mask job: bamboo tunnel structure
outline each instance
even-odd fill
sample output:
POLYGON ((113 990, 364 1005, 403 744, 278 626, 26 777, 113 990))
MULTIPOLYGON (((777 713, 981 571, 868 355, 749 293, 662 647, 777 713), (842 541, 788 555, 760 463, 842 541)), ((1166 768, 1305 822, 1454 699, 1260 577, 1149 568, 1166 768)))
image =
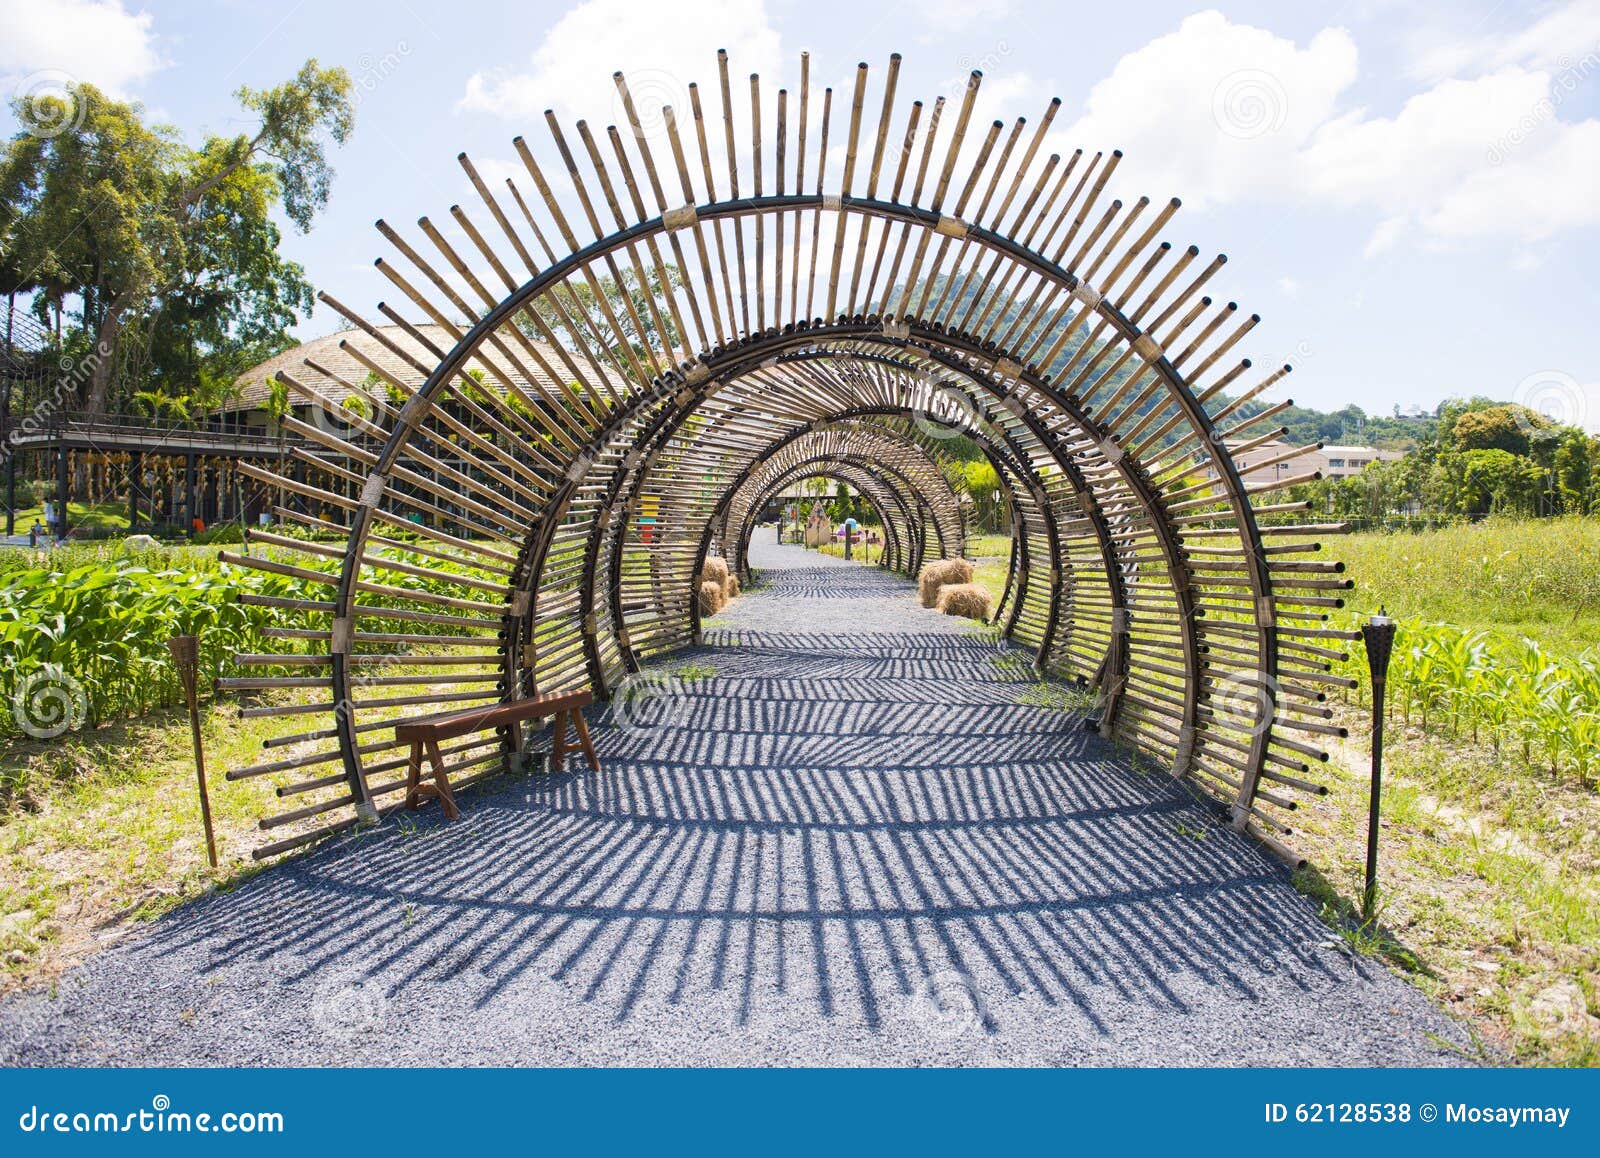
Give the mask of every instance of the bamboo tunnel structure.
MULTIPOLYGON (((586 686, 603 698, 649 658, 698 639, 697 575, 713 548, 740 568, 757 499, 809 456, 853 480, 893 525, 892 565, 912 572, 929 553, 960 554, 963 533, 936 455, 937 431, 960 432, 990 460, 1008 498, 1013 548, 996 625, 1049 672, 1097 687, 1096 725, 1222 798, 1237 825, 1279 848, 1335 728, 1324 702, 1346 634, 1324 623, 1350 581, 1317 554, 1330 526, 1278 492, 1303 479, 1236 465, 1233 454, 1283 434, 1262 396, 1290 367, 1257 372, 1237 350, 1259 320, 1209 296, 1226 260, 1164 240, 1180 203, 1112 197, 1119 152, 1048 151, 1056 101, 1035 121, 975 123, 979 73, 951 100, 903 102, 896 55, 876 77, 860 64, 845 95, 815 90, 803 55, 796 89, 734 85, 729 58, 718 53, 713 90, 687 85, 678 107, 638 108, 624 76, 615 77, 620 126, 547 121, 541 142, 514 140, 522 171, 495 186, 462 154, 475 201, 408 229, 377 223, 391 250, 375 264, 393 292, 372 321, 326 295, 324 301, 393 357, 365 360, 367 405, 334 423, 289 423, 338 463, 336 490, 247 467, 322 512, 278 508, 324 541, 260 532, 233 562, 303 579, 322 594, 298 602, 300 654, 243 656, 233 687, 311 689, 307 704, 248 709, 306 714, 293 756, 231 771, 232 777, 287 773, 292 809, 264 820, 267 856, 396 808, 405 778, 392 724, 406 715, 586 686)), ((466 737, 447 752, 459 782, 496 771, 505 754, 500 736, 466 737)), ((358 385, 311 361, 280 378, 296 396, 328 404, 358 385)))
POLYGON ((863 416, 847 421, 829 421, 802 428, 773 445, 733 484, 712 524, 711 553, 723 555, 742 578, 749 581, 748 547, 757 519, 769 500, 789 485, 813 476, 836 478, 856 488, 879 514, 886 535, 880 566, 915 577, 925 559, 961 557, 966 549, 963 497, 951 481, 951 460, 907 423, 890 418, 876 421, 863 416))

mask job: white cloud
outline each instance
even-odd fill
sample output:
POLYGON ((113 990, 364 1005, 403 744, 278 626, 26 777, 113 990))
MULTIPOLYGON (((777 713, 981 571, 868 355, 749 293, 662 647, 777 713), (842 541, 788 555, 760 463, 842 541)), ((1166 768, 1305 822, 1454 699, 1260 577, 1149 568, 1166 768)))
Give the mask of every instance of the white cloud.
POLYGON ((1092 88, 1083 116, 1060 136, 1062 146, 1126 150, 1121 171, 1153 194, 1175 191, 1194 207, 1229 201, 1284 184, 1295 155, 1334 113, 1338 96, 1356 78, 1356 46, 1347 31, 1324 29, 1305 50, 1264 30, 1230 23, 1220 12, 1208 11, 1187 18, 1176 31, 1158 38, 1120 59, 1110 75, 1092 88))
POLYGON ((32 75, 47 73, 61 81, 86 81, 115 96, 126 98, 137 85, 164 64, 155 42, 152 16, 147 12, 129 13, 120 0, 0 0, 0 26, 6 30, 0 41, 0 72, 12 86, 32 75))
POLYGON ((1364 249, 1364 256, 1370 258, 1392 249, 1406 234, 1409 223, 1405 216, 1392 216, 1381 221, 1371 235, 1364 249))
POLYGON ((703 0, 687 5, 644 5, 632 0, 587 0, 567 12, 548 31, 534 51, 529 71, 478 72, 469 79, 459 107, 531 122, 550 107, 598 125, 627 123, 611 75, 619 69, 625 73, 642 122, 652 127, 660 120, 662 104, 672 104, 681 122, 688 120, 688 83, 696 82, 713 109, 720 109, 715 47, 729 51, 736 106, 748 107, 746 78, 753 72, 776 78, 780 64, 778 32, 770 25, 761 0, 703 0))
POLYGON ((1285 297, 1292 298, 1298 297, 1301 287, 1299 280, 1286 276, 1279 279, 1277 286, 1279 290, 1285 297))
POLYGON ((1550 69, 1569 69, 1586 56, 1600 53, 1600 0, 1574 0, 1556 7, 1526 29, 1505 37, 1477 35, 1436 39, 1415 51, 1407 69, 1412 78, 1430 81, 1471 71, 1488 71, 1514 64, 1550 69))
MULTIPOLYGON (((1365 250, 1372 257, 1410 237, 1434 247, 1487 237, 1534 242, 1566 229, 1600 223, 1600 121, 1561 121, 1567 81, 1519 63, 1470 80, 1447 79, 1413 96, 1391 117, 1374 116, 1364 109, 1340 109, 1341 98, 1357 76, 1356 45, 1342 29, 1324 29, 1304 48, 1263 29, 1233 24, 1216 11, 1191 16, 1175 31, 1125 56, 1092 92, 1083 117, 1062 136, 1090 148, 1124 147, 1123 172, 1139 189, 1161 197, 1173 190, 1198 207, 1269 199, 1371 212, 1378 222, 1365 250)), ((1531 58, 1562 37, 1530 32, 1520 53, 1531 58)))

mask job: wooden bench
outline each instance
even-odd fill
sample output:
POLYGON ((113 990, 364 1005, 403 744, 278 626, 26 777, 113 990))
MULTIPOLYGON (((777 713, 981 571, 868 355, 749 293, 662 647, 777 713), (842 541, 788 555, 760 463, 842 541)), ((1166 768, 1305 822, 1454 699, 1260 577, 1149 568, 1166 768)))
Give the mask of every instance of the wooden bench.
POLYGON ((521 723, 528 720, 553 716, 553 743, 550 760, 552 769, 561 771, 567 750, 566 731, 569 719, 577 734, 577 747, 581 749, 591 769, 599 771, 599 764, 581 710, 594 702, 591 690, 540 695, 492 705, 403 721, 394 728, 396 741, 410 743, 405 807, 414 811, 425 797, 438 797, 447 819, 457 819, 460 813, 450 786, 439 742, 493 728, 507 728, 513 751, 523 751, 521 723), (431 782, 423 782, 424 757, 432 766, 431 782))

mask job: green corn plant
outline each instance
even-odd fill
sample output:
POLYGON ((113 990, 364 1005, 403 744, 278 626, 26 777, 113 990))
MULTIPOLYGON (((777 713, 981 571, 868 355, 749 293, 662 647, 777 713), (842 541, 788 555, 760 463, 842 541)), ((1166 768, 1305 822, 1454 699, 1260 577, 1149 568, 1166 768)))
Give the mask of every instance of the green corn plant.
MULTIPOLYGON (((1486 733, 1498 756, 1507 740, 1519 744, 1523 762, 1531 765, 1536 759, 1554 778, 1571 774, 1587 786, 1600 759, 1600 657, 1591 652, 1572 658, 1553 656, 1527 638, 1512 644, 1495 639, 1486 632, 1418 620, 1401 621, 1388 677, 1390 690, 1408 726, 1414 710, 1425 734, 1443 725, 1452 736, 1467 730, 1475 743, 1486 733)), ((1364 685, 1369 681, 1365 658, 1358 643, 1344 669, 1364 685)), ((1341 626, 1357 626, 1358 618, 1352 615, 1340 621, 1341 626)))

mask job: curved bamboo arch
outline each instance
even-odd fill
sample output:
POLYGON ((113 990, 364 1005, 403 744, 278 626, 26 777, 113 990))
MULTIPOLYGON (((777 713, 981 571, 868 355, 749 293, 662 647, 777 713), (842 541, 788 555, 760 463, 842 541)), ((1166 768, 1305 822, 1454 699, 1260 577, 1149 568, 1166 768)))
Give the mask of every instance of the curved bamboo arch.
MULTIPOLYGON (((296 655, 240 656, 245 665, 296 672, 241 678, 233 686, 319 688, 325 696, 304 709, 326 721, 282 743, 335 741, 306 755, 235 770, 236 777, 324 769, 279 791, 312 802, 262 822, 293 833, 260 851, 267 856, 378 813, 400 787, 390 728, 396 715, 582 685, 604 690, 646 658, 694 640, 699 624, 693 583, 731 496, 768 448, 817 425, 874 414, 907 414, 978 438, 1013 499, 1013 555, 998 621, 1048 669, 1097 684, 1101 730, 1151 753, 1231 803, 1235 824, 1270 841, 1290 831, 1285 818, 1334 727, 1322 702, 1343 633, 1322 625, 1345 586, 1341 565, 1304 558, 1341 527, 1298 523, 1306 502, 1256 500, 1314 476, 1256 479, 1290 454, 1238 468, 1232 455, 1283 434, 1270 423, 1287 404, 1256 401, 1289 367, 1242 385, 1251 363, 1232 352, 1258 321, 1205 294, 1224 262, 1160 240, 1179 203, 1104 201, 1121 154, 1046 153, 1056 101, 1036 123, 974 125, 978 72, 955 103, 897 109, 898 55, 884 69, 873 131, 868 66, 856 68, 843 127, 835 125, 832 89, 814 96, 804 55, 797 98, 779 88, 774 106, 752 75, 747 107, 734 102, 727 56, 718 54, 721 134, 693 84, 685 108, 642 119, 623 76, 615 77, 626 124, 598 135, 580 120, 569 133, 547 113, 555 171, 520 137, 514 143, 528 178, 496 193, 461 155, 482 210, 450 209, 450 225, 418 221, 428 251, 379 221, 398 258, 376 264, 406 304, 453 342, 447 349, 386 303, 382 329, 331 298, 322 299, 416 372, 412 382, 345 346, 382 386, 347 438, 293 418, 286 425, 340 459, 297 451, 341 479, 342 493, 257 471, 287 496, 279 515, 344 539, 341 549, 262 532, 252 542, 309 556, 313 567, 260 556, 226 558, 327 587, 327 599, 289 602, 318 626, 283 633, 323 643, 296 655), (829 171, 829 135, 844 136, 843 170, 829 171)), ((348 383, 310 360, 282 381, 316 406, 348 383)), ((498 736, 477 736, 452 751, 463 771, 487 775, 503 756, 498 736)))
POLYGON ((788 478, 801 466, 814 467, 813 474, 828 474, 829 464, 849 464, 876 477, 895 490, 901 502, 895 504, 906 513, 906 548, 886 557, 886 567, 915 574, 931 545, 941 559, 965 554, 965 530, 961 499, 947 474, 947 459, 897 425, 855 418, 808 425, 775 441, 761 451, 755 463, 729 488, 713 522, 713 544, 741 576, 749 578, 746 548, 754 519, 774 491, 779 475, 788 478), (932 545, 925 540, 927 530, 935 536, 932 545))
MULTIPOLYGON (((862 493, 882 519, 887 541, 882 563, 885 568, 912 575, 918 570, 915 561, 928 533, 928 526, 922 517, 926 512, 907 480, 891 471, 876 470, 869 461, 853 458, 820 456, 796 463, 769 480, 757 492, 757 502, 762 503, 793 483, 819 476, 843 481, 862 493)), ((755 525, 754 516, 748 514, 741 521, 739 535, 746 550, 755 525)))

